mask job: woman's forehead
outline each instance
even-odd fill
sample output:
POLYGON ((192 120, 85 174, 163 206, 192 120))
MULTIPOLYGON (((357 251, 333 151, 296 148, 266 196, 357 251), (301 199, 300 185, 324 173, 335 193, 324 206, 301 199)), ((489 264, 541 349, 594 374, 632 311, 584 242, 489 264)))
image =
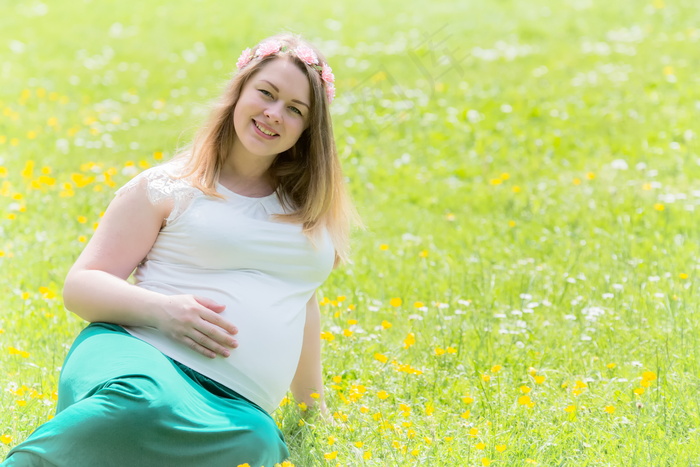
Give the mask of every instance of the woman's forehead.
POLYGON ((285 91, 289 93, 298 94, 308 97, 310 92, 310 87, 307 76, 292 62, 286 59, 276 59, 265 64, 252 78, 252 82, 266 81, 278 88, 280 92, 285 91))

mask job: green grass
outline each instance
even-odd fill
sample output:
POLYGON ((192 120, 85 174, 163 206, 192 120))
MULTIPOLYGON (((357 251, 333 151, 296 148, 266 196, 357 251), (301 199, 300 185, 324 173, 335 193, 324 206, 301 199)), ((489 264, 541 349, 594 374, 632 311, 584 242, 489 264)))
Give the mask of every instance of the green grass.
POLYGON ((286 433, 294 465, 541 465, 700 465, 699 342, 698 306, 700 175, 697 116, 700 106, 700 11, 691 0, 602 2, 598 0, 451 2, 428 6, 423 2, 304 2, 290 9, 276 2, 45 2, 0 2, 0 369, 0 457, 52 415, 59 368, 70 344, 85 323, 64 310, 59 296, 64 276, 117 188, 142 167, 156 163, 156 152, 167 158, 190 137, 233 68, 240 50, 282 29, 301 33, 325 50, 337 77, 338 97, 333 105, 335 134, 354 198, 368 229, 354 234, 353 263, 335 272, 322 288, 324 344, 325 381, 335 425, 303 424, 293 403, 275 413, 286 433), (404 344, 412 332, 416 343, 404 344))

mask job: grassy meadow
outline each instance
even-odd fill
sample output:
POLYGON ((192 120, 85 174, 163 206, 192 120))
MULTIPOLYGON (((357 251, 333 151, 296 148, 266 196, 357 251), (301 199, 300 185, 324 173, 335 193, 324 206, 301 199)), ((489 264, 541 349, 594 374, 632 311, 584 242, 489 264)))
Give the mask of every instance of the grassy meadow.
POLYGON ((0 0, 0 458, 54 413, 58 375, 68 347, 85 323, 62 308, 61 292, 64 276, 92 233, 115 190, 142 169, 166 160, 189 140, 233 69, 241 50, 282 29, 300 33, 324 50, 337 77, 337 100, 332 105, 336 138, 352 194, 367 228, 354 234, 352 263, 334 272, 320 290, 325 384, 334 425, 302 419, 300 408, 290 399, 275 413, 293 453, 287 464, 299 466, 700 466, 700 273, 698 216, 700 212, 700 10, 694 0, 508 0, 398 1, 290 2, 0 0))

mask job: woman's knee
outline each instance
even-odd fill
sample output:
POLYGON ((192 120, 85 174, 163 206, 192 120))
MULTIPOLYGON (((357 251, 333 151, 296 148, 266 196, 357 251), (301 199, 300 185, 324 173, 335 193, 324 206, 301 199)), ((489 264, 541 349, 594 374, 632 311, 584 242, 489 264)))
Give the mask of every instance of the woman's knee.
POLYGON ((238 434, 238 444, 239 448, 238 453, 251 460, 247 462, 252 466, 255 465, 273 465, 282 461, 288 457, 289 453, 285 442, 282 435, 275 422, 269 417, 265 415, 261 415, 247 421, 245 429, 238 434))

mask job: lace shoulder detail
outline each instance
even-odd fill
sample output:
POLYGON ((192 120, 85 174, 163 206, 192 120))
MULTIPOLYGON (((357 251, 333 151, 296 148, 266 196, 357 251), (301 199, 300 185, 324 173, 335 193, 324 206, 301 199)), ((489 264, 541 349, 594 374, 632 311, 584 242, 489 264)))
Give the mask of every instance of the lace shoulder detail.
POLYGON ((194 187, 185 179, 177 178, 179 167, 172 162, 147 169, 137 175, 115 192, 115 196, 119 196, 132 190, 139 186, 144 186, 150 203, 154 205, 168 203, 172 205, 172 209, 166 220, 166 224, 170 224, 185 211, 198 195, 202 195, 201 191, 194 187))

